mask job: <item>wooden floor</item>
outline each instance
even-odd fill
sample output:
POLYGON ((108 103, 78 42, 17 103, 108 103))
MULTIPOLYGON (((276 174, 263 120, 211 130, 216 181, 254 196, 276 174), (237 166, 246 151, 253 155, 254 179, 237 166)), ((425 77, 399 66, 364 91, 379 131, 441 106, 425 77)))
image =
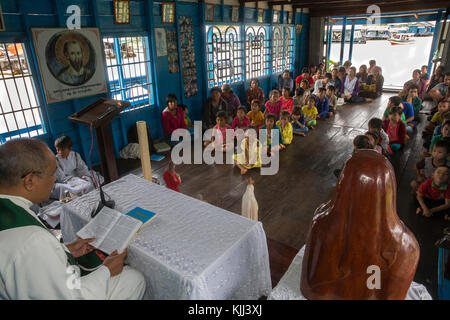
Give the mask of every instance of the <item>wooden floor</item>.
MULTIPOLYGON (((274 287, 286 270, 298 250, 304 245, 312 217, 317 207, 330 199, 336 183, 333 171, 341 167, 350 156, 353 149, 352 142, 355 136, 364 133, 367 129, 367 123, 373 117, 381 117, 387 105, 387 100, 393 94, 384 94, 372 103, 345 105, 339 108, 336 117, 328 120, 319 120, 316 128, 305 137, 295 136, 292 144, 284 151, 280 152, 280 168, 278 174, 271 176, 262 176, 259 169, 250 170, 245 176, 241 176, 238 168, 231 165, 179 165, 176 169, 182 179, 181 192, 190 196, 202 199, 221 208, 240 214, 242 197, 246 187, 246 177, 252 176, 255 181, 255 195, 259 205, 259 219, 262 223, 268 240, 273 285, 274 287)), ((421 131, 426 124, 424 115, 422 120, 418 127, 419 133, 415 133, 402 153, 391 159, 396 171, 398 190, 398 215, 415 235, 421 247, 421 256, 415 279, 426 286, 433 298, 437 298, 437 258, 438 250, 433 243, 442 236, 442 229, 449 224, 442 220, 421 218, 415 215, 415 208, 409 185, 414 176, 413 166, 418 161, 422 146, 421 131)), ((118 166, 120 175, 131 172, 140 175, 140 161, 120 160, 118 166)), ((160 162, 152 161, 153 175, 162 180, 162 175, 167 166, 168 157, 160 162)))

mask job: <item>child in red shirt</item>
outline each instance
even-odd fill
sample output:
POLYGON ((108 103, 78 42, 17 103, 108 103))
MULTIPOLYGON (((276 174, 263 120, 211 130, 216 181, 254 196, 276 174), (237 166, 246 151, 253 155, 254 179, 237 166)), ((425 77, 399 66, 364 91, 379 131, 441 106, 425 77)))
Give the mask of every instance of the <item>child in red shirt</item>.
POLYGON ((232 129, 241 129, 246 130, 250 125, 250 121, 246 114, 247 113, 245 107, 241 106, 239 106, 237 110, 237 115, 234 119, 232 123, 232 129))
POLYGON ((270 92, 269 96, 269 100, 266 102, 265 106, 266 108, 264 112, 264 116, 266 116, 266 114, 274 114, 277 120, 279 119, 279 115, 281 110, 282 104, 280 100, 280 92, 275 89, 270 92))
POLYGON ((294 101, 292 97, 290 95, 290 89, 287 87, 286 87, 282 89, 282 95, 280 99, 282 106, 281 105, 281 110, 287 110, 291 115, 294 105, 294 101))
POLYGON ((163 178, 166 184, 167 188, 171 189, 175 191, 180 192, 179 187, 180 182, 181 184, 181 179, 179 175, 175 172, 175 164, 171 161, 169 161, 169 166, 168 170, 164 171, 163 178))
POLYGON ((389 112, 389 119, 383 121, 383 130, 388 134, 389 140, 389 148, 391 153, 395 151, 400 150, 403 146, 405 142, 406 134, 406 128, 405 124, 401 120, 402 109, 399 107, 392 107, 389 112))
POLYGON ((427 180, 421 184, 417 192, 417 200, 420 206, 416 209, 416 214, 422 214, 426 217, 431 217, 433 213, 444 212, 445 214, 444 218, 449 220, 450 199, 449 170, 447 166, 439 166, 434 172, 432 178, 427 180))
POLYGON ((170 142, 171 140, 171 135, 173 131, 179 128, 186 129, 185 119, 183 110, 178 104, 177 97, 173 94, 169 94, 166 99, 166 107, 162 113, 162 124, 164 137, 170 142))

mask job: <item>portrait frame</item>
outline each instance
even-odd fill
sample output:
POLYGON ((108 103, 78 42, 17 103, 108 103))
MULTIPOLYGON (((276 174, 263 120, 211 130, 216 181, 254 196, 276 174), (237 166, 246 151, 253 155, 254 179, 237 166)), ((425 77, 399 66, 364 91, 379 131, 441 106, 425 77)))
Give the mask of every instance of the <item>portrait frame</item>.
POLYGON ((166 33, 165 28, 155 28, 155 43, 157 55, 159 57, 163 56, 167 56, 167 46, 166 33))
POLYGON ((239 22, 239 6, 232 6, 231 13, 231 21, 234 22, 239 22))
POLYGON ((5 31, 6 29, 4 20, 1 6, 0 4, 0 31, 5 31))
POLYGON ((174 2, 163 2, 162 5, 162 23, 165 24, 171 24, 175 23, 175 6, 174 2))
POLYGON ((301 34, 302 28, 302 24, 297 24, 295 28, 295 33, 297 34, 301 34))
POLYGON ((273 23, 279 23, 279 11, 275 10, 273 12, 273 23))
POLYGON ((257 22, 259 23, 263 23, 264 19, 264 9, 258 9, 257 16, 257 22))
POLYGON ((31 28, 33 40, 33 44, 39 69, 46 101, 48 104, 68 100, 75 99, 108 92, 105 69, 103 60, 104 52, 100 35, 98 28, 85 28, 70 30, 66 28, 31 28))
POLYGON ((205 3, 205 21, 213 21, 214 19, 214 4, 205 3))
POLYGON ((293 13, 292 11, 288 13, 288 19, 287 23, 290 24, 294 23, 293 22, 293 13))
POLYGON ((130 0, 114 0, 113 2, 114 16, 114 24, 130 24, 130 0))

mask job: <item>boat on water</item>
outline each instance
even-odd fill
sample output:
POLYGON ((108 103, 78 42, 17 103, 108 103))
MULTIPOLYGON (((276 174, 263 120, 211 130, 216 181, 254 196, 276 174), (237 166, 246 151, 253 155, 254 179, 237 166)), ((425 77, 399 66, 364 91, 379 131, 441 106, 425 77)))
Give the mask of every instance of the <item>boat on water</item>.
POLYGON ((407 34, 392 34, 391 38, 388 39, 388 40, 391 44, 392 45, 403 45, 410 44, 415 42, 415 40, 411 38, 411 36, 407 34))

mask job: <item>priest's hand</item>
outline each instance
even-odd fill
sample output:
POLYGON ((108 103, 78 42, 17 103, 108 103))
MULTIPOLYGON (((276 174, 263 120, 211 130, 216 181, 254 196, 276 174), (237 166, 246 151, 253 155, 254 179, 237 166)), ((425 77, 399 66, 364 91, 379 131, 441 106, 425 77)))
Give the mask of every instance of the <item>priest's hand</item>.
POLYGON ((120 254, 118 254, 117 249, 113 252, 104 260, 103 265, 104 265, 109 269, 111 277, 115 276, 121 273, 123 269, 125 256, 126 258, 127 251, 125 248, 124 251, 120 254))
POLYGON ((76 258, 80 257, 93 251, 95 249, 89 243, 94 241, 95 239, 96 238, 81 239, 79 238, 74 241, 66 245, 73 257, 76 258))

